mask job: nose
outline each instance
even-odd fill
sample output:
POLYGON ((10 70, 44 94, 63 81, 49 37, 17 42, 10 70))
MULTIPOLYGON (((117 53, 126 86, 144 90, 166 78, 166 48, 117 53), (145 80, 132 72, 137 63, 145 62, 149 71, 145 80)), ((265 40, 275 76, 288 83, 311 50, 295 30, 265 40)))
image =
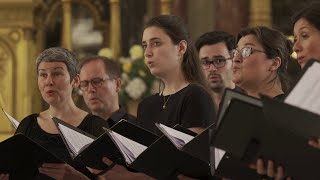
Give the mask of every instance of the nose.
POLYGON ((209 72, 213 72, 218 70, 217 69, 212 62, 211 64, 210 62, 209 69, 208 67, 209 72))
POLYGON ((293 45, 293 51, 297 53, 300 52, 301 52, 302 48, 301 44, 300 44, 299 40, 296 40, 293 45))
POLYGON ((90 81, 88 84, 87 91, 90 92, 95 92, 96 90, 96 89, 92 84, 90 81))
POLYGON ((144 50, 144 56, 148 58, 150 58, 152 55, 152 51, 150 47, 149 49, 148 45, 144 50))
POLYGON ((53 85, 53 79, 51 75, 48 75, 46 79, 45 78, 45 82, 46 86, 49 86, 53 85))
POLYGON ((233 56, 232 62, 235 63, 242 63, 243 62, 243 58, 242 58, 240 53, 235 53, 233 56))

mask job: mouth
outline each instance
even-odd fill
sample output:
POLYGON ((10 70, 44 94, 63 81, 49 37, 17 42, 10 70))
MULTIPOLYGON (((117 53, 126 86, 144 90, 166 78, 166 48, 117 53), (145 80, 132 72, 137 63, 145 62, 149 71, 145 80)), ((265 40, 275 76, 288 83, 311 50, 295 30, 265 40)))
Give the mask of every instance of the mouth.
POLYGON ((304 56, 300 56, 302 57, 298 57, 297 60, 299 64, 302 64, 304 62, 305 58, 304 56))

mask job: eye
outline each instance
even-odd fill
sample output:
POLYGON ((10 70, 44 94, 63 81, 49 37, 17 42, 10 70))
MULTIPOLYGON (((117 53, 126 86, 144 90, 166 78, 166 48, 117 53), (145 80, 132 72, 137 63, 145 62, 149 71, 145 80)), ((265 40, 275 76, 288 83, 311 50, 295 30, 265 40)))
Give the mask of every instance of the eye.
POLYGON ((154 47, 160 46, 161 43, 158 41, 154 41, 153 44, 154 47))
POLYGON ((147 45, 146 44, 142 44, 142 48, 145 50, 147 47, 147 45))
POLYGON ((241 52, 243 58, 249 57, 251 53, 252 48, 248 47, 244 47, 242 50, 242 54, 241 52))
POLYGON ((222 63, 223 63, 227 60, 224 58, 219 58, 215 59, 215 62, 219 64, 222 63))
POLYGON ((99 78, 95 79, 93 79, 92 78, 91 83, 95 85, 100 85, 103 80, 99 78))
POLYGON ((38 73, 40 74, 37 76, 42 77, 44 78, 47 77, 47 74, 45 73, 38 73))

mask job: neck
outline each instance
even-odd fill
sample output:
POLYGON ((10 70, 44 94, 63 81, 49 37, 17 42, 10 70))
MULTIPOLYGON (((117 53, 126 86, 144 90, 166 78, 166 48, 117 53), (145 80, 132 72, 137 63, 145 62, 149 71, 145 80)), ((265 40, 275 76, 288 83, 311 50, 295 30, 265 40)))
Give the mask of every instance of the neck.
POLYGON ((270 97, 274 97, 276 96, 284 93, 282 89, 281 84, 278 78, 273 82, 265 83, 262 85, 253 86, 252 88, 246 88, 244 89, 248 95, 258 98, 260 98, 260 94, 266 95, 270 97))
POLYGON ((47 109, 48 115, 54 116, 60 119, 67 121, 72 120, 74 118, 74 114, 77 114, 79 110, 80 111, 83 111, 77 107, 76 106, 72 100, 67 103, 61 104, 57 106, 51 104, 48 110, 47 109))
POLYGON ((170 95, 175 93, 187 86, 190 83, 183 77, 182 73, 180 76, 173 76, 170 78, 166 79, 162 79, 163 83, 164 81, 165 86, 164 91, 163 89, 162 95, 170 95), (172 78, 173 77, 175 78, 172 78))

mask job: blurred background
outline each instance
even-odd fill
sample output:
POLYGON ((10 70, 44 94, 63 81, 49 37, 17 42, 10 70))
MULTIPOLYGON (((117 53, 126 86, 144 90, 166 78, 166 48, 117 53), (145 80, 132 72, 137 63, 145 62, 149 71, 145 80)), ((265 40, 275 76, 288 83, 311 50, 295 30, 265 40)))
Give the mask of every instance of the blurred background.
MULTIPOLYGON (((174 14, 182 17, 186 23, 193 41, 204 32, 215 30, 224 30, 235 35, 243 27, 261 25, 272 27, 281 31, 289 37, 292 37, 291 18, 292 14, 311 0, 175 0, 0 0, 0 103, 2 108, 19 121, 29 114, 44 110, 47 106, 43 101, 38 91, 35 58, 44 49, 55 46, 62 46, 77 53, 79 58, 99 54, 112 56, 117 61, 123 60, 121 64, 125 75, 132 79, 131 71, 138 70, 137 76, 141 76, 147 88, 137 96, 133 97, 125 93, 121 93, 122 103, 132 114, 136 114, 136 106, 143 97, 150 94, 156 83, 154 79, 150 79, 147 71, 143 66, 143 57, 139 56, 137 65, 131 62, 133 50, 139 52, 139 48, 132 48, 136 44, 140 45, 143 26, 146 21, 152 17, 162 14, 174 14)), ((3 113, 0 113, 0 141, 12 135, 15 130, 3 113)), ((79 107, 87 110, 79 91, 75 91, 74 100, 79 107)), ((290 63, 289 72, 294 76, 299 70, 297 63, 294 60, 290 63)))

